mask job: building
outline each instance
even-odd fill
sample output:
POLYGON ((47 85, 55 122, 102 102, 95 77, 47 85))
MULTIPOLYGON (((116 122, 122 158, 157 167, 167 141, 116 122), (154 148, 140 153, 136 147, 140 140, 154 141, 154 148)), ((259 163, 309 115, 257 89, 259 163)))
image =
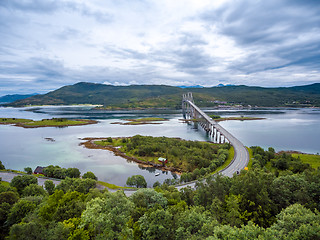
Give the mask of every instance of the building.
POLYGON ((160 157, 159 156, 158 161, 162 163, 163 166, 166 162, 167 164, 167 159, 165 158, 160 157))
POLYGON ((34 171, 34 174, 44 174, 43 171, 44 167, 39 166, 38 165, 34 171))

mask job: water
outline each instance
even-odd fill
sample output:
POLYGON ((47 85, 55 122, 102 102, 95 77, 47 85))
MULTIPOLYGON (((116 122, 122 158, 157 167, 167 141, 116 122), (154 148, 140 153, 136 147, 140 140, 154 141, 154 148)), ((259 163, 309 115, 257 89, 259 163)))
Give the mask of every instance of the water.
MULTIPOLYGON (((82 173, 89 171, 94 172, 100 180, 124 186, 127 178, 132 175, 141 174, 146 178, 149 187, 156 181, 162 182, 167 178, 176 178, 175 174, 152 168, 144 169, 137 164, 117 156, 111 152, 103 150, 87 149, 79 145, 84 137, 119 137, 132 136, 137 134, 155 136, 179 137, 190 140, 209 140, 204 131, 195 129, 190 125, 181 122, 182 114, 178 111, 106 111, 94 110, 90 107, 75 107, 61 106, 55 107, 25 108, 21 109, 9 108, 0 108, 0 117, 14 117, 38 119, 57 117, 98 119, 99 123, 94 125, 77 126, 62 128, 43 128, 27 129, 6 125, 0 125, 0 152, 1 160, 7 168, 21 170, 28 166, 33 168, 37 166, 58 165, 62 167, 78 167, 82 173), (169 120, 157 125, 118 125, 110 123, 136 117, 162 117, 169 120), (44 138, 54 138, 54 142, 49 141, 44 138), (154 173, 161 173, 156 177, 154 173)), ((266 148, 270 146, 277 150, 296 150, 311 153, 320 152, 320 145, 318 139, 320 135, 320 111, 313 109, 303 109, 282 110, 246 111, 214 111, 213 114, 218 114, 222 116, 245 116, 264 117, 266 120, 246 121, 227 121, 219 123, 247 146, 259 145, 266 148)))

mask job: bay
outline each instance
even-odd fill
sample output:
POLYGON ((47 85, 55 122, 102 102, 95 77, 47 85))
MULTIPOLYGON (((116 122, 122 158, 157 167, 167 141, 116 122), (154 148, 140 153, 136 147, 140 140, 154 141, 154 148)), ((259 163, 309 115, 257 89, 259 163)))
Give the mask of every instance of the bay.
MULTIPOLYGON (((179 121, 182 117, 181 111, 107 111, 95 110, 90 106, 46 106, 34 108, 0 108, 0 117, 9 117, 39 119, 56 117, 73 118, 84 118, 95 119, 100 122, 94 125, 78 126, 59 128, 43 128, 27 129, 6 125, 0 125, 0 152, 1 160, 7 168, 21 170, 25 167, 32 167, 33 169, 37 166, 58 165, 62 167, 78 167, 82 173, 89 171, 94 172, 100 180, 124 186, 127 178, 132 175, 140 174, 144 176, 151 187, 155 181, 163 182, 167 178, 174 178, 179 177, 169 172, 165 172, 152 168, 145 169, 134 163, 115 155, 111 152, 103 150, 87 149, 79 145, 84 137, 122 137, 133 136, 137 134, 155 136, 179 137, 184 139, 205 141, 210 139, 203 130, 194 128, 193 124, 187 124, 179 121), (123 121, 127 118, 136 118, 139 117, 162 117, 168 120, 161 124, 151 125, 123 125, 111 124, 112 122, 123 121), (45 139, 50 137, 55 141, 49 141, 45 139), (160 173, 159 177, 154 175, 160 173)), ((259 145, 265 148, 273 147, 277 150, 296 150, 311 153, 320 152, 320 146, 318 138, 320 134, 320 109, 266 109, 262 110, 206 110, 206 112, 223 116, 250 116, 267 118, 263 120, 245 121, 225 121, 219 123, 247 146, 259 145)))

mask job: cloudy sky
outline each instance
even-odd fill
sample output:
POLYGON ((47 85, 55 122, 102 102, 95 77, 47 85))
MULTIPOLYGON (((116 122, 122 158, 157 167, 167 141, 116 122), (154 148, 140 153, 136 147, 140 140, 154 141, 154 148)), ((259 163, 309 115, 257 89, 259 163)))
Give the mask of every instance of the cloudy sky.
POLYGON ((218 84, 229 84, 271 87, 301 85, 320 82, 320 0, 234 0, 230 1, 208 0, 52 0, 0 0, 0 95, 19 93, 43 93, 67 85, 82 81, 119 85, 138 84, 162 84, 179 86, 184 85, 214 86, 218 84))

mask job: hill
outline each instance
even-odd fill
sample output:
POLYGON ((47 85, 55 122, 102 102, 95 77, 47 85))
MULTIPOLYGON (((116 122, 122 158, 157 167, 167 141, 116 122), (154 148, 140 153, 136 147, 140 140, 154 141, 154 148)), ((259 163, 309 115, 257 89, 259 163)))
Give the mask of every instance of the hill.
POLYGON ((160 85, 144 85, 116 86, 91 83, 82 82, 72 85, 66 86, 43 95, 38 95, 34 96, 8 104, 8 106, 19 107, 29 105, 41 105, 98 104, 110 108, 180 108, 181 104, 181 95, 187 91, 193 92, 194 98, 198 106, 203 107, 208 107, 217 105, 216 100, 236 104, 267 107, 290 106, 300 107, 303 106, 320 106, 320 83, 303 86, 275 88, 252 87, 246 86, 224 86, 220 87, 183 89, 179 87, 160 85))
POLYGON ((12 95, 7 95, 0 97, 0 103, 9 103, 19 100, 25 99, 35 95, 38 95, 36 94, 27 94, 25 95, 16 94, 12 95))

